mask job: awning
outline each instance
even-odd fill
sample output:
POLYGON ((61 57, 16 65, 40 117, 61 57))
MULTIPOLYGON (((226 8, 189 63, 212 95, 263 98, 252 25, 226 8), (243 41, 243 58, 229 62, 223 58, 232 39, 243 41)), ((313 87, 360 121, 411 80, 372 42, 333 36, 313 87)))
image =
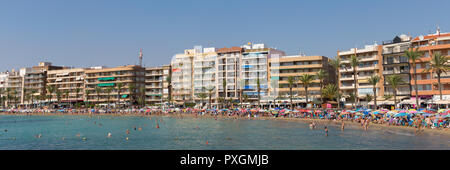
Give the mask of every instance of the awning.
POLYGON ((68 73, 60 73, 55 75, 59 76, 68 76, 70 74, 68 73))
POLYGON ((122 95, 121 98, 127 98, 129 96, 127 95, 122 95))
POLYGON ((101 78, 98 78, 99 81, 111 81, 115 80, 115 77, 105 77, 101 78))
POLYGON ((63 80, 60 78, 58 78, 54 81, 59 82, 63 80))
POLYGON ((368 79, 361 79, 363 80, 358 80, 358 83, 368 83, 368 79))
MULTIPOLYGON (((399 103, 401 104, 416 104, 416 100, 414 99, 415 100, 407 99, 409 100, 404 100, 399 103)), ((419 103, 425 103, 425 101, 423 100, 419 100, 419 103)))
POLYGON ((428 104, 446 104, 444 105, 450 104, 450 100, 439 100, 431 101, 433 100, 429 100, 425 103, 428 104))
POLYGON ((115 83, 101 83, 103 84, 98 84, 98 87, 102 87, 115 86, 115 83))

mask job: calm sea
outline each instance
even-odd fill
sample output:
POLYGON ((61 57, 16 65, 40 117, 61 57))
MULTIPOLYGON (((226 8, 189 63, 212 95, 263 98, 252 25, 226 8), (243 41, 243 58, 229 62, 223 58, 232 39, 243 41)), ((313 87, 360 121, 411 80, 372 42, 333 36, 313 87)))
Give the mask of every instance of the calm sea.
POLYGON ((222 120, 190 118, 153 117, 111 116, 22 116, 0 115, 0 150, 128 150, 189 150, 193 149, 206 150, 252 150, 256 149, 269 150, 293 150, 326 149, 338 150, 343 149, 355 149, 359 150, 368 149, 450 149, 450 136, 430 135, 426 134, 415 136, 413 131, 403 130, 374 130, 364 131, 359 128, 347 128, 343 133, 338 126, 328 125, 329 131, 329 137, 325 136, 323 128, 325 124, 320 124, 317 130, 309 129, 308 123, 296 121, 250 120, 236 120, 232 119, 222 120), (37 134, 42 134, 42 138, 36 138, 37 134), (160 128, 155 128, 157 120, 160 128), (111 133, 111 138, 107 137, 107 133, 111 133), (130 133, 126 134, 127 128, 130 133))

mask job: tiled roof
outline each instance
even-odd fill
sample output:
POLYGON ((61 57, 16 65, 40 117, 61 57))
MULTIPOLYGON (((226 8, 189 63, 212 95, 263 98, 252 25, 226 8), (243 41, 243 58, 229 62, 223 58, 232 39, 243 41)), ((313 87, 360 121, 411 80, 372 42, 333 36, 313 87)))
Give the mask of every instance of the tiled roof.
MULTIPOLYGON (((424 37, 423 40, 427 40, 436 38, 441 37, 445 37, 450 36, 450 33, 443 33, 439 35, 435 35, 437 34, 422 36, 424 37)), ((420 40, 419 37, 420 36, 416 37, 411 41, 418 41, 420 40)))
POLYGON ((228 53, 237 52, 241 52, 243 49, 239 47, 233 47, 229 48, 223 47, 225 48, 221 48, 217 50, 217 53, 228 53))

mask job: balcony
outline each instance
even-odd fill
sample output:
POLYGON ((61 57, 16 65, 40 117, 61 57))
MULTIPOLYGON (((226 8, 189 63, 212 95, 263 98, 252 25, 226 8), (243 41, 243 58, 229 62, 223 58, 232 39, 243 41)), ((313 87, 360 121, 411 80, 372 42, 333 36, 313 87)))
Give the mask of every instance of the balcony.
POLYGON ((350 85, 343 85, 339 88, 343 90, 348 89, 353 89, 356 87, 354 85, 348 86, 350 85))
POLYGON ((354 76, 353 75, 351 76, 344 76, 346 77, 342 76, 340 78, 341 82, 343 80, 354 80, 354 76))

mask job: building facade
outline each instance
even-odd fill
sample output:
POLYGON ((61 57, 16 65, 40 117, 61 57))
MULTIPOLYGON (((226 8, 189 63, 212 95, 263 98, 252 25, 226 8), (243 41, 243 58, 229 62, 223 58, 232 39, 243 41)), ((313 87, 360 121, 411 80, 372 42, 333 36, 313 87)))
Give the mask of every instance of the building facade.
MULTIPOLYGON (((425 54, 419 58, 421 59, 416 61, 416 67, 418 91, 418 97, 422 100, 440 100, 439 93, 437 75, 435 72, 430 71, 426 71, 426 69, 431 67, 430 62, 432 58, 435 53, 440 53, 445 56, 450 56, 450 33, 440 33, 439 28, 435 34, 431 34, 424 36, 419 36, 412 39, 411 44, 413 49, 419 48, 419 50, 425 54)), ((450 100, 450 73, 446 72, 441 75, 441 82, 442 86, 443 100, 450 100)), ((414 76, 411 80, 412 88, 411 95, 411 99, 415 100, 415 95, 416 95, 414 83, 414 76)), ((409 73, 413 74, 413 69, 411 69, 409 73)), ((412 64, 412 61, 409 62, 412 64)))
POLYGON ((86 96, 86 101, 90 103, 101 104, 118 104, 122 105, 135 104, 145 102, 145 69, 139 66, 135 65, 126 65, 128 66, 123 66, 108 68, 98 67, 94 67, 85 71, 86 76, 85 79, 85 90, 84 94, 90 94, 86 96), (120 91, 119 88, 120 84, 121 86, 120 91))
POLYGON ((267 100, 269 88, 269 74, 268 76, 269 68, 269 62, 270 58, 275 57, 285 56, 285 52, 271 48, 267 48, 264 44, 250 44, 248 45, 243 45, 242 47, 244 50, 241 58, 239 63, 241 63, 240 76, 242 80, 244 85, 243 90, 243 96, 247 99, 249 103, 253 103, 257 102, 259 98, 263 100, 267 100), (258 80, 260 86, 258 95, 258 80))
POLYGON ((338 51, 337 56, 341 60, 342 66, 339 70, 339 87, 342 92, 346 102, 346 104, 350 104, 354 101, 349 100, 351 95, 354 95, 356 89, 357 93, 357 97, 358 101, 364 101, 367 94, 378 97, 381 101, 384 94, 384 78, 382 73, 383 69, 382 60, 382 46, 375 44, 373 45, 366 45, 363 49, 353 48, 347 51, 338 51), (368 79, 373 75, 378 75, 381 80, 376 86, 377 94, 373 94, 373 86, 369 84, 368 79), (356 68, 356 85, 354 82, 354 72, 353 68, 350 63, 351 58, 352 54, 358 58, 359 62, 358 66, 356 68))
MULTIPOLYGON (((409 59, 405 55, 404 51, 409 49, 411 37, 404 35, 397 36, 391 41, 383 42, 383 53, 382 51, 383 59, 383 77, 386 81, 387 76, 395 75, 399 75, 402 79, 404 83, 402 83, 397 87, 397 91, 396 93, 398 101, 406 98, 410 98, 411 92, 411 85, 410 80, 411 82, 410 66, 409 59)), ((393 95, 394 89, 384 80, 384 95, 393 95)))
MULTIPOLYGON (((288 77, 292 76, 295 80, 292 90, 293 96, 293 101, 295 104, 300 103, 306 103, 305 92, 304 85, 297 78, 303 75, 307 74, 316 76, 319 71, 322 70, 328 75, 324 79, 323 85, 334 83, 336 82, 335 77, 335 71, 330 65, 330 59, 326 57, 322 56, 305 56, 295 55, 293 56, 272 57, 269 61, 270 69, 269 75, 270 79, 270 96, 284 102, 288 102, 290 95, 290 90, 288 81, 288 77)), ((309 101, 313 101, 320 98, 320 80, 316 77, 308 87, 308 93, 309 101)))
POLYGON ((51 97, 49 99, 54 102, 58 100, 58 96, 56 92, 60 93, 60 100, 61 102, 74 104, 78 102, 83 102, 86 100, 84 95, 85 87, 85 68, 67 68, 63 69, 57 70, 52 70, 47 72, 47 82, 49 86, 55 89, 55 92, 51 94, 47 94, 51 97))

